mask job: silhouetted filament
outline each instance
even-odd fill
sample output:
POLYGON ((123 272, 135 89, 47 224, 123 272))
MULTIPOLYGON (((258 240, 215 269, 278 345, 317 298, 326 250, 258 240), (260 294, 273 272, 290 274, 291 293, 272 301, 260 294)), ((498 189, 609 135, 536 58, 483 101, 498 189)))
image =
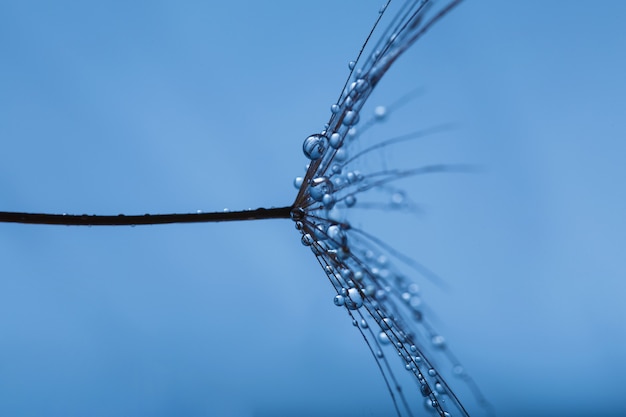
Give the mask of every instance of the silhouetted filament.
POLYGON ((290 218, 291 207, 281 207, 279 208, 259 208, 254 210, 214 212, 208 213, 161 214, 129 215, 90 215, 86 214, 78 215, 11 212, 0 212, 0 222, 21 223, 27 224, 81 226, 125 226, 182 223, 216 222, 290 218))

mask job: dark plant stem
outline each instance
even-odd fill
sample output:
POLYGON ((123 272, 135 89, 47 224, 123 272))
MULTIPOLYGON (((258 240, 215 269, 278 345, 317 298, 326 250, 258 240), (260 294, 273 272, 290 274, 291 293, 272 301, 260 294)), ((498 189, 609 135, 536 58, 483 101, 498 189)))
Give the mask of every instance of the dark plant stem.
POLYGON ((254 210, 214 212, 208 213, 164 214, 126 215, 122 214, 116 215, 91 215, 85 214, 79 215, 57 214, 25 213, 21 212, 0 212, 0 222, 21 223, 27 224, 81 226, 126 226, 183 223, 216 222, 290 218, 291 206, 276 208, 259 208, 254 210))

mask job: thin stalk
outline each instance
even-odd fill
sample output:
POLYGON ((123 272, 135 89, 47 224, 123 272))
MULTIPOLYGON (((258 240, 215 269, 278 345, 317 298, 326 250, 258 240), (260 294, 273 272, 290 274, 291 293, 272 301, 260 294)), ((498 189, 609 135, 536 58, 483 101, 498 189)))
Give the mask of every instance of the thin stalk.
POLYGON ((79 215, 12 212, 0 212, 0 222, 46 225, 89 226, 126 226, 183 223, 218 222, 289 218, 292 206, 276 208, 259 208, 254 210, 214 212, 208 213, 189 213, 129 215, 91 215, 85 214, 79 215))

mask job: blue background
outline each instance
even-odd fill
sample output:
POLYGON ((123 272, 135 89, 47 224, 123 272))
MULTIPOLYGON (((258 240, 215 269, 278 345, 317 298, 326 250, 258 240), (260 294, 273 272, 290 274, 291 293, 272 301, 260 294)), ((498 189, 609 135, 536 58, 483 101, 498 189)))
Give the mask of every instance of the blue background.
MULTIPOLYGON (((364 212, 363 225, 443 276, 450 290, 423 285, 436 325, 500 415, 624 415, 626 333, 625 281, 626 237, 626 60, 625 3, 617 1, 531 2, 467 1, 443 20, 398 62, 371 98, 372 104, 389 104, 408 90, 423 87, 422 93, 377 130, 379 140, 445 122, 457 123, 456 129, 398 150, 387 149, 369 163, 411 166, 424 162, 467 162, 482 167, 479 174, 418 178, 404 186, 423 211, 416 217, 393 212, 364 212)), ((303 173, 302 139, 322 129, 360 45, 376 17, 380 1, 302 2, 1 2, 0 9, 0 209, 10 211, 128 214, 204 211, 290 205, 295 196, 292 178, 303 173)), ((77 228, 0 224, 0 415, 30 416, 135 415, 241 416, 320 415, 365 416, 392 415, 392 404, 374 362, 344 311, 332 305, 333 291, 311 252, 302 246, 291 221, 119 228, 77 228)))

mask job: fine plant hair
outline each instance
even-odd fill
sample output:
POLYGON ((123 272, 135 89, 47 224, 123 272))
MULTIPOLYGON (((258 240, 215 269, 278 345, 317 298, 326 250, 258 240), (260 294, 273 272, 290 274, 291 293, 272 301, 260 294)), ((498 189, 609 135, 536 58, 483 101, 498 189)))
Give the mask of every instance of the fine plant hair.
POLYGON ((396 184, 402 179, 434 174, 468 172, 473 167, 461 164, 430 164, 406 168, 386 167, 362 173, 357 164, 381 150, 449 130, 450 126, 433 126, 397 137, 385 138, 366 144, 363 136, 371 127, 392 116, 395 110, 411 100, 413 92, 387 107, 377 107, 371 119, 363 120, 362 110, 370 95, 395 61, 436 23, 458 5, 462 0, 442 1, 417 0, 405 2, 374 42, 369 42, 392 0, 388 0, 383 6, 356 59, 349 63, 349 74, 338 98, 331 107, 331 115, 323 130, 306 137, 301 148, 309 163, 304 175, 295 179, 297 195, 292 204, 276 208, 208 213, 119 215, 55 214, 0 212, 0 222, 86 226, 118 226, 200 222, 216 222, 269 219, 291 219, 299 233, 302 244, 312 251, 335 292, 334 304, 345 310, 373 357, 386 385, 398 416, 420 415, 424 412, 437 416, 469 415, 462 398, 458 397, 448 381, 442 375, 443 367, 448 367, 459 381, 467 385, 485 414, 493 414, 491 407, 467 372, 429 320, 418 285, 397 267, 403 265, 419 277, 440 284, 442 280, 424 265, 395 249, 383 240, 350 222, 356 210, 396 210, 414 212, 418 208, 396 184))

